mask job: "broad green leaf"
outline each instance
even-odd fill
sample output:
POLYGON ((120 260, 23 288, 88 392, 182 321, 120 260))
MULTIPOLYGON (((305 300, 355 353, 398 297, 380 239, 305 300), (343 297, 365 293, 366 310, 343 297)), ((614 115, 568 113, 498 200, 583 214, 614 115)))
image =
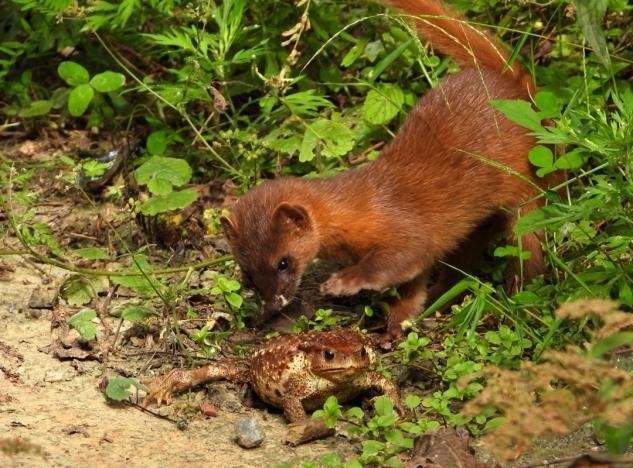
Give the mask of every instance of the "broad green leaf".
POLYGON ((194 190, 183 190, 181 191, 174 191, 164 196, 153 196, 143 203, 140 207, 140 211, 145 215, 154 216, 160 213, 164 213, 170 211, 182 209, 188 206, 196 200, 198 195, 194 190))
POLYGON ((94 94, 94 91, 90 85, 86 84, 80 84, 69 93, 68 100, 68 108, 71 115, 75 117, 79 117, 85 112, 93 98, 94 94))
POLYGON ((110 166, 110 164, 102 162, 92 159, 91 159, 81 164, 81 169, 86 177, 91 178, 99 177, 104 174, 110 166))
POLYGON ((149 316, 154 314, 153 309, 145 306, 128 306, 123 308, 121 312, 121 318, 128 321, 132 322, 141 320, 149 316))
POLYGON ((577 21, 581 27, 585 38, 602 64, 609 70, 611 69, 611 62, 607 45, 601 26, 604 15, 608 4, 608 0, 574 0, 574 4, 576 8, 576 13, 577 21))
POLYGON ((583 149, 578 148, 564 154, 557 159, 555 163, 555 167, 559 169, 570 170, 577 169, 581 167, 585 162, 585 155, 583 149))
POLYGON ((89 281, 85 277, 78 275, 74 275, 65 280, 60 289, 60 294, 70 306, 79 306, 87 304, 93 299, 93 290, 89 281))
POLYGON ((422 427, 421 427, 417 424, 410 422, 404 422, 400 424, 400 427, 404 430, 412 434, 417 435, 421 434, 423 431, 422 427))
POLYGON ((548 225, 563 221, 567 218, 560 208, 553 205, 547 205, 533 210, 519 218, 513 229, 514 233, 520 236, 543 228, 548 225))
POLYGON ((374 440, 366 440, 362 442, 362 455, 365 457, 369 457, 374 456, 378 454, 385 448, 385 444, 382 442, 374 440))
POLYGON ((59 64, 57 70, 60 77, 68 84, 72 86, 75 86, 88 84, 89 80, 89 73, 84 67, 77 63, 72 61, 64 61, 59 64))
POLYGON ((505 418, 503 417, 496 417, 487 421, 484 427, 484 432, 488 432, 493 430, 499 427, 505 422, 505 418))
POLYGON ((418 407, 421 403, 421 398, 417 395, 413 394, 409 394, 404 398, 404 403, 406 407, 412 410, 418 407))
POLYGON ((169 194, 173 189, 171 182, 164 179, 159 178, 155 179, 151 179, 147 184, 148 190, 154 195, 163 196, 169 194))
POLYGON ((219 276, 217 279, 217 283, 221 290, 227 292, 238 291, 241 287, 239 281, 226 278, 227 277, 219 276))
POLYGON ((186 184, 190 179, 192 175, 192 170, 188 162, 183 159, 154 156, 148 160, 143 164, 134 172, 137 182, 142 185, 146 185, 151 179, 162 179, 169 182, 176 187, 186 184))
POLYGON ((304 162, 311 161, 315 156, 314 152, 318 141, 318 138, 314 132, 309 129, 306 129, 304 136, 301 142, 299 153, 299 161, 304 162))
POLYGON ((393 414, 393 404, 391 400, 385 395, 381 395, 375 399, 374 403, 374 407, 377 415, 381 416, 385 416, 393 414))
POLYGON ((282 98, 284 103, 292 113, 301 117, 315 117, 318 113, 319 109, 333 107, 332 103, 322 96, 315 94, 315 90, 311 89, 312 90, 303 91, 288 95, 282 98))
POLYGON ((375 125, 383 125, 391 121, 398 113, 404 102, 404 93, 397 85, 387 84, 381 86, 377 89, 369 91, 365 99, 362 110, 363 118, 368 122, 375 125))
POLYGON ((135 387, 140 390, 147 390, 146 387, 135 379, 120 377, 109 379, 105 391, 105 395, 108 399, 119 402, 127 399, 131 394, 132 389, 135 387))
POLYGON ((22 118, 28 118, 35 117, 43 115, 48 114, 53 107, 54 103, 52 100, 38 100, 34 101, 31 101, 28 106, 24 108, 19 111, 18 116, 22 118))
POLYGON ((345 414, 347 418, 354 419, 361 419, 364 417, 364 413, 362 409, 358 407, 352 407, 347 410, 345 414))
POLYGON ((110 71, 106 71, 96 75, 90 80, 90 85, 97 91, 104 93, 112 92, 117 90, 121 88, 125 83, 125 76, 120 73, 110 71))
POLYGON ((531 105, 529 102, 522 100, 492 100, 491 103, 493 107, 499 111, 506 117, 513 122, 518 124, 535 132, 543 131, 543 127, 541 125, 541 118, 536 111, 533 110, 531 105))
POLYGON ((240 307, 242 306, 243 302, 243 298, 238 294, 234 292, 231 292, 227 294, 226 293, 225 298, 232 308, 236 310, 241 308, 240 307))
POLYGON ((385 439, 392 444, 407 449, 413 449, 413 439, 405 437, 400 430, 396 429, 390 429, 385 432, 385 439))
POLYGON ((148 261, 146 256, 137 254, 132 257, 136 260, 131 263, 132 267, 123 271, 136 274, 144 271, 145 275, 130 275, 112 276, 111 281, 115 284, 136 290, 140 293, 147 295, 153 295, 155 292, 154 287, 158 288, 161 284, 156 281, 152 283, 146 278, 151 278, 152 272, 152 268, 148 261))
POLYGON ((354 147, 355 141, 355 135, 348 127, 338 120, 318 119, 310 125, 306 124, 306 129, 300 152, 300 161, 306 161, 311 160, 314 156, 313 151, 318 143, 321 147, 321 154, 326 157, 331 158, 344 156, 354 147))
POLYGON ((560 105, 559 105, 555 94, 549 91, 540 91, 535 95, 534 100, 539 110, 539 115, 542 119, 547 118, 551 118, 556 117, 560 115, 560 105))
POLYGON ((106 251, 100 248, 94 247, 88 247, 86 248, 80 248, 73 251, 73 254, 79 257, 89 260, 102 260, 110 258, 106 251))
POLYGON ((167 135, 165 131, 160 130, 151 133, 147 140, 147 149, 150 154, 156 156, 163 155, 167 148, 167 135))
POLYGON ((68 318, 68 323, 73 329, 77 330, 82 337, 83 338, 88 341, 95 339, 96 335, 96 325, 91 321, 97 316, 95 311, 90 309, 85 309, 68 318))
POLYGON ((554 157, 552 151, 548 147, 540 145, 536 145, 529 153, 529 161, 535 166, 542 168, 549 168, 553 165, 554 157))

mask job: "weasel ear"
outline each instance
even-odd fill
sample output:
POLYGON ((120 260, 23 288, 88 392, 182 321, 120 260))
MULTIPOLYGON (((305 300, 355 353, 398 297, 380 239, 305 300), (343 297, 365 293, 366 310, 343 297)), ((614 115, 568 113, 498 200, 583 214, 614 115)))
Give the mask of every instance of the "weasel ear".
POLYGON ((273 222, 278 226, 285 228, 292 228, 303 231, 308 230, 311 226, 311 222, 310 217, 307 211, 303 206, 297 205, 291 205, 285 202, 278 205, 273 215, 273 222))
POLYGON ((222 216, 220 219, 221 226, 228 241, 233 241, 237 238, 238 234, 238 229, 236 223, 228 216, 222 216))

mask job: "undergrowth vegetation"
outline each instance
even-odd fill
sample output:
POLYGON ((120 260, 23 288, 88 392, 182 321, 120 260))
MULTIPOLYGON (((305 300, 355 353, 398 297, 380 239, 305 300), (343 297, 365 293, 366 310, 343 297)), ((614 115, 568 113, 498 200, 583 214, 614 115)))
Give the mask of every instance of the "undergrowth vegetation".
MULTIPOLYGON (((259 307, 243 284, 230 256, 185 255, 162 238, 160 249, 150 239, 139 243, 129 231, 107 223, 108 242, 70 241, 56 227, 39 219, 36 208, 48 192, 33 186, 37 171, 53 172, 86 207, 112 202, 131 220, 167 226, 183 237, 217 237, 221 208, 205 207, 201 231, 190 232, 186 220, 200 195, 199 185, 215 181, 242 193, 262 179, 285 175, 307 176, 330 175, 376 158, 422 94, 459 68, 447 57, 438 56, 414 35, 405 19, 375 3, 323 0, 144 1, 8 0, 0 4, 0 136, 14 142, 86 130, 92 140, 133 141, 126 164, 130 176, 117 178, 95 196, 82 181, 102 177, 113 163, 96 155, 60 150, 44 162, 20 161, 0 153, 2 255, 18 254, 71 271, 61 294, 75 312, 67 323, 88 341, 95 340, 98 296, 124 288, 135 296, 112 312, 124 323, 158 323, 173 336, 173 346, 191 356, 214 357, 231 330, 243 328, 259 307), (199 324, 183 336, 183 321, 199 324)), ((610 367, 613 351, 633 344, 628 316, 633 306, 633 7, 625 0, 522 2, 452 1, 474 21, 496 32, 533 74, 540 89, 533 102, 499 101, 492 103, 503 115, 534 132, 539 143, 529 155, 540 176, 565 170, 569 179, 554 190, 541 193, 546 205, 519 219, 517 235, 543 229, 548 272, 510 296, 502 290, 504 268, 509 261, 527 255, 517 246, 497 244, 479 275, 466 277, 426 309, 407 338, 381 360, 384 373, 403 366, 409 375, 405 401, 411 416, 399 421, 386 397, 374 401, 374 412, 343 408, 331 399, 319 413, 331 426, 347 421, 361 440, 359 458, 348 464, 399 464, 398 454, 413 447, 413 438, 443 424, 467 427, 472 434, 510 434, 487 438, 502 456, 516 456, 538 432, 520 431, 516 405, 501 397, 503 387, 512 385, 525 406, 539 407, 543 420, 560 422, 542 426, 556 433, 592 422, 610 450, 623 451, 633 433, 630 374, 610 367), (617 311, 624 324, 596 337, 598 320, 555 311, 565 303, 588 298, 609 299, 617 306, 594 306, 586 314, 617 311), (465 299, 445 314, 436 314, 440 306, 465 291, 465 299)), ((380 300, 363 303, 356 316, 326 308, 295 322, 294 331, 371 323, 382 313, 380 300)), ((341 462, 334 454, 314 465, 339 466, 341 462)))

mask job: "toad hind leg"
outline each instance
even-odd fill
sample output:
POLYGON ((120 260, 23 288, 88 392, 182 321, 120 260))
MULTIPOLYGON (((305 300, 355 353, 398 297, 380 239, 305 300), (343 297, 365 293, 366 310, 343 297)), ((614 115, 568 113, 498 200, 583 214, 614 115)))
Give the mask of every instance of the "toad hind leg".
POLYGON ((231 360, 226 360, 194 369, 174 369, 166 374, 155 379, 147 384, 149 390, 147 395, 143 401, 143 407, 155 402, 159 407, 163 402, 168 406, 171 402, 173 393, 188 390, 196 386, 207 382, 219 380, 227 380, 239 382, 246 381, 246 369, 238 362, 231 360))

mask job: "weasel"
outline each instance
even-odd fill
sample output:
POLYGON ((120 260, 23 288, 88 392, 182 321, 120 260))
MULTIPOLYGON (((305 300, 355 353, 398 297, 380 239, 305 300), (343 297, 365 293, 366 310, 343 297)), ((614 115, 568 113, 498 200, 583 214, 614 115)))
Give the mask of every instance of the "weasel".
MULTIPOLYGON (((414 17, 415 26, 434 48, 453 57, 463 68, 459 73, 443 78, 437 87, 421 98, 393 140, 376 160, 329 178, 282 178, 264 182, 240 198, 221 222, 232 251, 246 278, 259 294, 265 314, 278 311, 293 298, 308 265, 315 257, 346 262, 348 266, 333 274, 321 286, 321 293, 334 296, 354 295, 362 290, 380 291, 393 286, 399 287, 399 298, 391 304, 387 324, 388 335, 394 339, 402 335, 401 323, 419 314, 428 296, 427 285, 430 273, 440 260, 468 263, 475 257, 470 251, 480 251, 488 239, 489 219, 513 241, 512 228, 518 217, 537 207, 538 202, 529 202, 538 192, 538 182, 528 161, 528 151, 537 143, 527 130, 509 121, 491 106, 492 99, 529 99, 535 88, 532 78, 518 62, 508 65, 508 54, 494 37, 466 23, 461 17, 437 0, 388 0, 389 4, 414 17)), ((544 264, 538 233, 529 233, 521 239, 522 248, 532 254, 523 265, 524 277, 528 279, 543 272, 544 264)))

